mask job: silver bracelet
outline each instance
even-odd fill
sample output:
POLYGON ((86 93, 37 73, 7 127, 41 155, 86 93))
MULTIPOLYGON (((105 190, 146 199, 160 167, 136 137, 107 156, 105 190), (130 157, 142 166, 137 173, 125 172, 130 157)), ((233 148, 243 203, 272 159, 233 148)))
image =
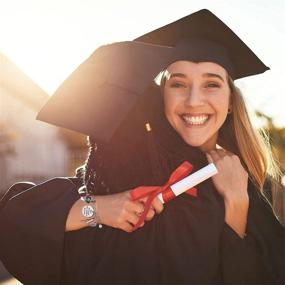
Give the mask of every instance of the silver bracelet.
POLYGON ((97 208, 96 201, 95 197, 88 194, 80 198, 87 204, 83 206, 81 212, 83 216, 83 217, 87 218, 82 220, 83 221, 89 226, 91 227, 95 227, 98 225, 99 228, 102 228, 101 220, 98 214, 97 208))

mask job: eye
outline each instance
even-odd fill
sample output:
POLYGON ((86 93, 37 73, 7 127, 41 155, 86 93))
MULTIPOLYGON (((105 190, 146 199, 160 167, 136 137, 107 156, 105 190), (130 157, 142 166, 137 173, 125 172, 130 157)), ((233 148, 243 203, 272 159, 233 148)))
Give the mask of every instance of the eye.
POLYGON ((215 82, 210 82, 206 83, 205 87, 208 88, 220 88, 221 87, 219 83, 215 82))
POLYGON ((187 88, 186 84, 179 82, 174 82, 170 84, 170 87, 175 88, 187 88))

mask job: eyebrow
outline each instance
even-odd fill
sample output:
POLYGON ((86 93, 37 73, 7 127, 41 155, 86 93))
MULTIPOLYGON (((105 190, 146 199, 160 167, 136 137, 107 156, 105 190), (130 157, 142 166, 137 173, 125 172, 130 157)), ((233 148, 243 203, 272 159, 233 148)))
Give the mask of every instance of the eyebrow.
MULTIPOLYGON (((211 77, 218 78, 224 82, 224 80, 222 76, 218 74, 212 73, 206 73, 202 75, 202 77, 211 78, 211 77)), ((187 76, 185 74, 181 73, 174 73, 170 74, 170 75, 169 79, 174 77, 187 78, 187 76)))
POLYGON ((185 74, 181 73, 171 73, 169 79, 175 77, 187 78, 187 76, 185 74))
POLYGON ((222 76, 218 74, 212 73, 206 73, 201 76, 204 77, 210 78, 211 77, 218 78, 224 82, 224 80, 222 76))

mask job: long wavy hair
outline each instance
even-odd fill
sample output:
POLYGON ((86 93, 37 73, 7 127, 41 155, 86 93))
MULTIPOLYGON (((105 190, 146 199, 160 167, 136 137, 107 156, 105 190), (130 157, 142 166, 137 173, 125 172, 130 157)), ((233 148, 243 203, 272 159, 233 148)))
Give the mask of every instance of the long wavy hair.
MULTIPOLYGON (((227 117, 219 131, 218 144, 223 148, 239 156, 242 164, 248 173, 251 180, 263 194, 265 182, 270 180, 270 188, 273 207, 278 215, 279 210, 275 208, 275 198, 280 186, 281 173, 277 163, 273 156, 268 138, 263 130, 255 130, 252 124, 242 95, 240 91, 235 85, 232 79, 228 75, 228 82, 231 92, 232 111, 227 117)), ((139 135, 135 141, 126 142, 126 138, 135 131, 135 123, 132 122, 124 125, 128 126, 116 137, 112 145, 119 150, 115 153, 111 150, 107 151, 111 154, 113 161, 122 162, 118 164, 117 168, 121 169, 125 168, 132 169, 128 164, 129 159, 124 159, 136 154, 138 149, 144 149, 146 144, 149 144, 148 151, 150 159, 154 161, 155 167, 151 166, 153 174, 158 177, 163 159, 153 159, 161 150, 153 149, 153 136, 145 136, 146 131, 139 135)), ((90 151, 86 161, 85 166, 81 169, 85 170, 79 176, 83 177, 84 183, 91 189, 97 189, 95 194, 106 194, 110 193, 109 186, 114 187, 120 182, 112 178, 113 183, 108 182, 109 179, 103 179, 101 173, 114 172, 110 167, 114 163, 108 164, 108 169, 104 171, 104 162, 107 158, 102 158, 100 149, 106 153, 106 146, 98 147, 98 143, 89 138, 89 143, 90 151)), ((164 89, 165 82, 167 79, 163 72, 159 84, 160 94, 164 89)), ((138 111, 134 111, 133 117, 136 117, 136 121, 141 120, 141 116, 138 111)), ((135 182, 135 171, 132 176, 135 182)), ((153 106, 152 101, 147 106, 153 106)), ((159 103, 162 107, 158 108, 163 108, 163 103, 159 103)), ((141 169, 146 167, 142 164, 141 169)), ((139 157, 136 161, 140 161, 139 157)), ((163 96, 160 96, 162 101, 163 96)))
POLYGON ((224 148, 238 155, 243 165, 250 175, 250 177, 257 186, 262 191, 265 180, 268 176, 278 181, 280 180, 280 170, 271 150, 271 149, 268 137, 263 129, 255 130, 251 122, 241 91, 235 85, 232 79, 228 77, 228 82, 231 92, 232 112, 228 116, 225 122, 219 131, 218 144, 224 148))
MULTIPOLYGON (((232 109, 219 131, 218 141, 218 145, 227 150, 239 156, 242 164, 249 174, 250 178, 260 191, 262 191, 266 178, 270 177, 276 181, 280 182, 281 173, 277 162, 274 157, 270 146, 269 139, 265 132, 261 127, 258 131, 254 129, 250 119, 242 93, 231 78, 227 76, 228 83, 230 88, 231 94, 232 109)), ((161 73, 161 80, 157 81, 160 86, 162 94, 164 92, 164 88, 167 78, 167 74, 166 70, 161 73)))
POLYGON ((218 144, 224 148, 238 155, 243 165, 249 174, 249 177, 261 192, 267 191, 267 198, 270 198, 274 210, 277 216, 281 217, 283 212, 278 202, 279 191, 282 191, 281 180, 281 171, 277 161, 272 151, 269 138, 264 129, 261 128, 257 130, 253 128, 242 94, 238 87, 236 87, 232 79, 228 76, 228 83, 231 91, 232 111, 228 116, 219 133, 218 144))

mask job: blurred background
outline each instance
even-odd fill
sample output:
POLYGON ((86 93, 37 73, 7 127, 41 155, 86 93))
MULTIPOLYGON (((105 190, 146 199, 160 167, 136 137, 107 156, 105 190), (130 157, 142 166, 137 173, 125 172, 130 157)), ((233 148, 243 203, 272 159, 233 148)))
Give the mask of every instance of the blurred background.
MULTIPOLYGON (((107 0, 103 1, 85 0, 0 0, 0 196, 15 182, 27 180, 38 183, 56 176, 72 176, 76 167, 83 163, 86 155, 86 139, 83 135, 49 125, 35 120, 36 114, 65 78, 100 45, 118 41, 131 40, 142 34, 203 8, 209 9, 219 17, 237 33, 271 69, 264 74, 243 79, 236 82, 243 92, 256 128, 264 128, 269 135, 272 148, 283 170, 285 166, 285 114, 284 110, 285 96, 284 92, 285 48, 285 0, 266 1, 262 0, 222 0, 218 1, 204 0, 200 1, 190 0, 159 0, 153 1, 107 0)), ((12 284, 13 280, 8 280, 8 273, 0 266, 0 284, 12 284)), ((283 199, 280 203, 284 213, 285 203, 283 199)))

